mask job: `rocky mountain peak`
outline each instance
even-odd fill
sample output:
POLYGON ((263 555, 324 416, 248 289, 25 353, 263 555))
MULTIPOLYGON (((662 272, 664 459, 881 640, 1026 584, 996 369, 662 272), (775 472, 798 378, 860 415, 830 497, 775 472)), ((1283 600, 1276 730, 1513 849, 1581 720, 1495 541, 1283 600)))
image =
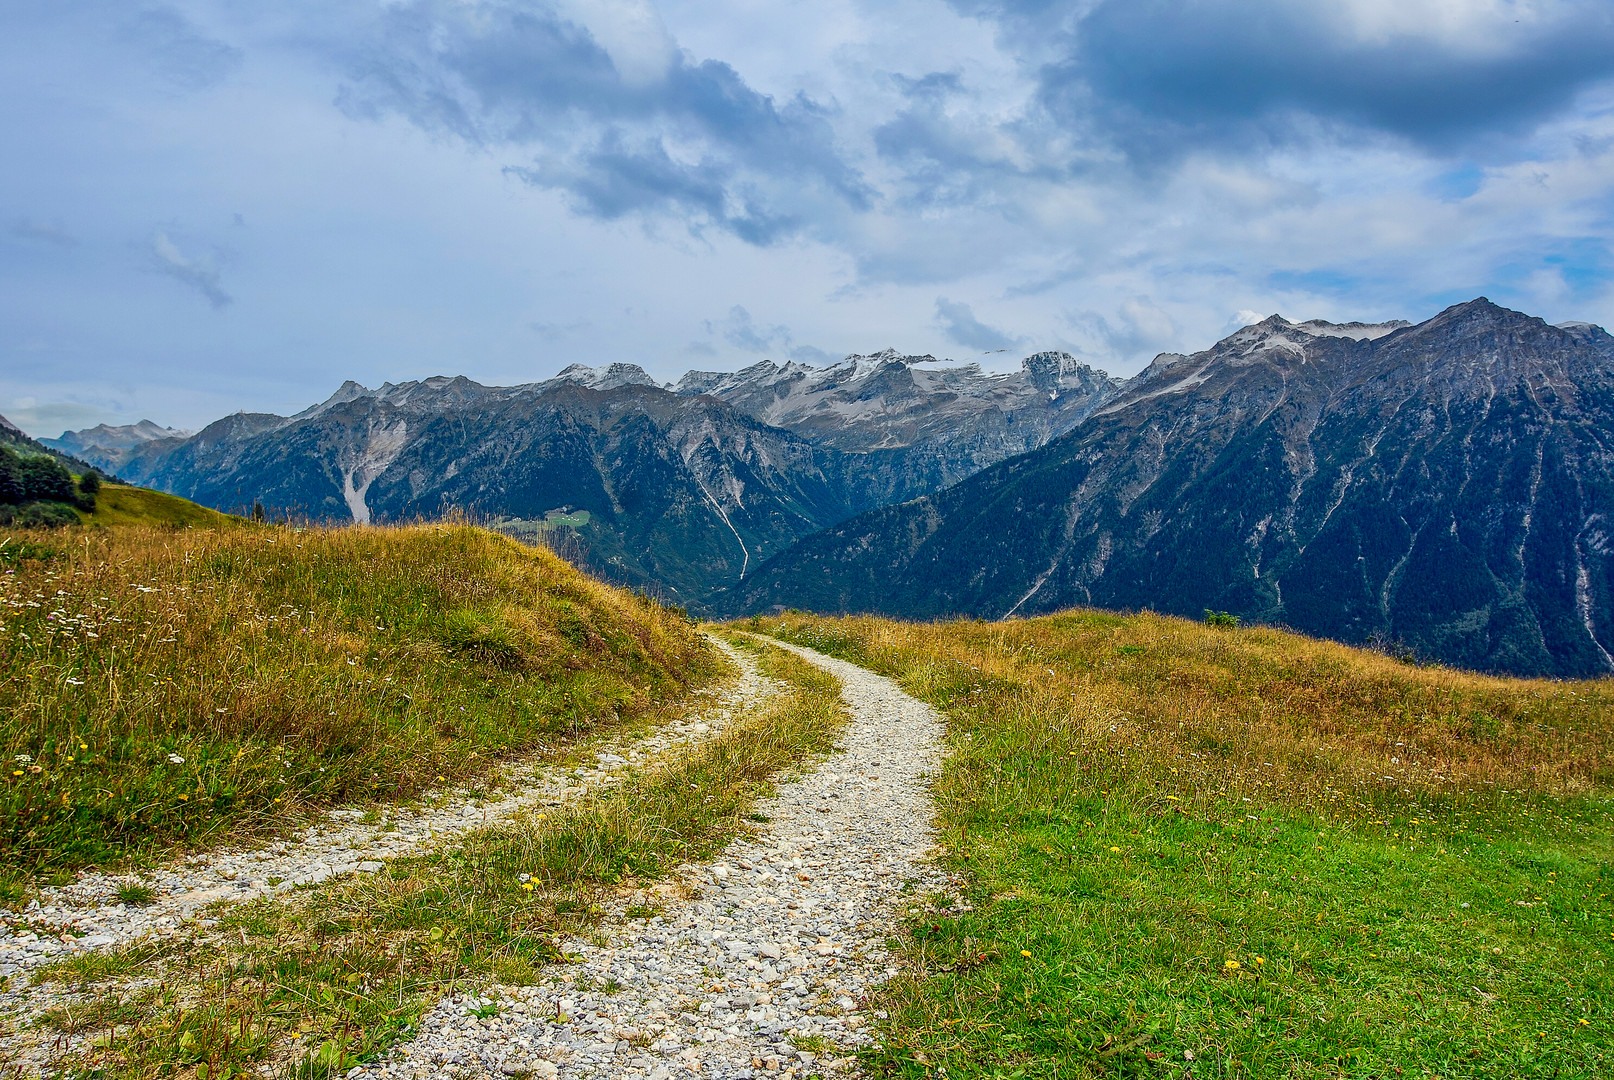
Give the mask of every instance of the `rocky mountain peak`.
POLYGON ((1032 354, 1022 361, 1021 370, 1032 385, 1044 393, 1055 396, 1069 390, 1089 391, 1111 377, 1083 363, 1070 354, 1062 351, 1045 351, 1032 354))
POLYGON ((160 426, 147 418, 135 424, 118 426, 103 424, 78 431, 64 431, 60 437, 41 441, 45 445, 64 452, 83 455, 93 449, 116 452, 129 450, 157 440, 188 437, 192 432, 160 426))
POLYGON ((653 378, 639 365, 622 362, 613 362, 600 369, 579 363, 570 365, 559 373, 551 382, 570 382, 598 390, 607 390, 625 386, 641 385, 661 388, 661 384, 653 378))

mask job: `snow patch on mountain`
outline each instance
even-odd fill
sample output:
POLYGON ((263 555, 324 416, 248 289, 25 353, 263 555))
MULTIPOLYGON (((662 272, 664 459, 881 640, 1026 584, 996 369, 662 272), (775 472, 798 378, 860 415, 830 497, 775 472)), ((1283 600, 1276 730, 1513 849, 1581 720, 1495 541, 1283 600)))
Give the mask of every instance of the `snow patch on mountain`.
POLYGON ((574 383, 598 390, 607 390, 625 386, 641 385, 661 388, 661 384, 654 379, 641 367, 632 363, 613 362, 600 369, 579 363, 568 366, 547 383, 566 382, 574 383))

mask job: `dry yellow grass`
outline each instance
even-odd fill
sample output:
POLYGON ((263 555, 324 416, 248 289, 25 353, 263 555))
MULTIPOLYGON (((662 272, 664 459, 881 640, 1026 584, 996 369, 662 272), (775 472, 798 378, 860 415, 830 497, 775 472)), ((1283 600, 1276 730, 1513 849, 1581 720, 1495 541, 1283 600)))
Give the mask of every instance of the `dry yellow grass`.
POLYGON ((956 683, 979 696, 1013 696, 1013 708, 996 708, 996 716, 1033 727, 1047 743, 1077 742, 1105 756, 1132 755, 1124 774, 1130 782, 1169 783, 1179 798, 1259 788, 1264 799, 1282 798, 1350 817, 1367 811, 1380 795, 1410 793, 1442 801, 1496 790, 1575 796, 1609 788, 1614 780, 1614 686, 1608 681, 1561 682, 1496 678, 1442 668, 1413 666, 1378 654, 1273 629, 1221 629, 1149 613, 1129 616, 1075 610, 1053 617, 996 623, 965 620, 916 625, 874 618, 827 619, 793 614, 763 623, 803 643, 844 641, 884 670, 901 671, 920 688, 956 683))
POLYGON ((548 552, 462 525, 297 530, 236 524, 219 530, 131 527, 0 535, 0 748, 10 763, 0 791, 0 858, 24 867, 106 861, 125 853, 209 840, 232 830, 272 827, 306 804, 409 796, 446 778, 483 772, 496 757, 533 750, 672 698, 718 669, 709 647, 682 614, 586 577, 548 552))

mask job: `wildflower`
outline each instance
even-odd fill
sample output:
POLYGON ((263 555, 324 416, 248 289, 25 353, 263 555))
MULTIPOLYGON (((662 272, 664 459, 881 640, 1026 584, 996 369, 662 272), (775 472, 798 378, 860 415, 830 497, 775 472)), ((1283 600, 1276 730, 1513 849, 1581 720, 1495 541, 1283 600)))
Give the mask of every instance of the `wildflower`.
POLYGON ((1109 850, 1113 853, 1119 853, 1121 849, 1117 846, 1112 846, 1109 850))
POLYGON ((1265 962, 1263 957, 1257 955, 1254 959, 1255 964, 1258 966, 1263 966, 1265 962))
POLYGON ((170 752, 168 755, 168 762, 175 764, 185 764, 185 758, 177 753, 170 752))
POLYGON ((183 802, 188 801, 188 795, 180 794, 178 797, 179 801, 183 802))
POLYGON ((441 774, 436 777, 436 782, 443 782, 445 778, 441 774))
POLYGON ((1030 951, 1022 949, 1019 954, 1023 957, 1029 958, 1033 955, 1030 951))
POLYGON ((531 880, 521 883, 521 888, 529 893, 533 891, 535 886, 531 880))
POLYGON ((81 741, 80 746, 80 750, 83 751, 88 749, 87 744, 81 741))
POLYGON ((22 770, 14 770, 12 776, 20 776, 24 775, 22 770))
POLYGON ((1223 967, 1225 972, 1230 974, 1236 972, 1242 968, 1241 963, 1236 960, 1230 959, 1225 961, 1223 967))

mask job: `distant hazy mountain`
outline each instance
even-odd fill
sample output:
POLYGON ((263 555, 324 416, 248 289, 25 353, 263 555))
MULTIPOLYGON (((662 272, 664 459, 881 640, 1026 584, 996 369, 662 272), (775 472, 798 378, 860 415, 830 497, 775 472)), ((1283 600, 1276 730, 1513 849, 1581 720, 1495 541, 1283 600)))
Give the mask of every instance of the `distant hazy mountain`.
POLYGON ((88 459, 93 458, 101 462, 102 467, 114 472, 127 453, 150 442, 187 437, 191 432, 160 426, 149 420, 144 420, 132 425, 112 426, 104 424, 78 431, 66 431, 58 438, 40 440, 43 445, 65 453, 88 459))
POLYGON ((802 541, 771 560, 726 602, 735 611, 786 607, 912 616, 1033 614, 1079 603, 1197 615, 1209 607, 1350 642, 1385 639, 1465 667, 1528 674, 1593 675, 1614 669, 1614 337, 1587 323, 1554 326, 1482 299, 1450 308, 1420 325, 1292 323, 1275 316, 1192 356, 1163 355, 1069 434, 930 496, 871 511, 802 541))
POLYGON ((938 362, 933 356, 903 356, 890 349, 873 355, 852 355, 838 365, 819 367, 794 362, 781 366, 765 361, 733 373, 690 371, 675 385, 678 393, 715 396, 763 422, 792 431, 814 445, 871 457, 863 464, 879 501, 900 500, 954 483, 988 465, 1039 446, 1070 429, 1116 393, 1121 383, 1063 353, 1045 352, 1028 357, 1016 373, 986 374, 977 363, 938 362))

